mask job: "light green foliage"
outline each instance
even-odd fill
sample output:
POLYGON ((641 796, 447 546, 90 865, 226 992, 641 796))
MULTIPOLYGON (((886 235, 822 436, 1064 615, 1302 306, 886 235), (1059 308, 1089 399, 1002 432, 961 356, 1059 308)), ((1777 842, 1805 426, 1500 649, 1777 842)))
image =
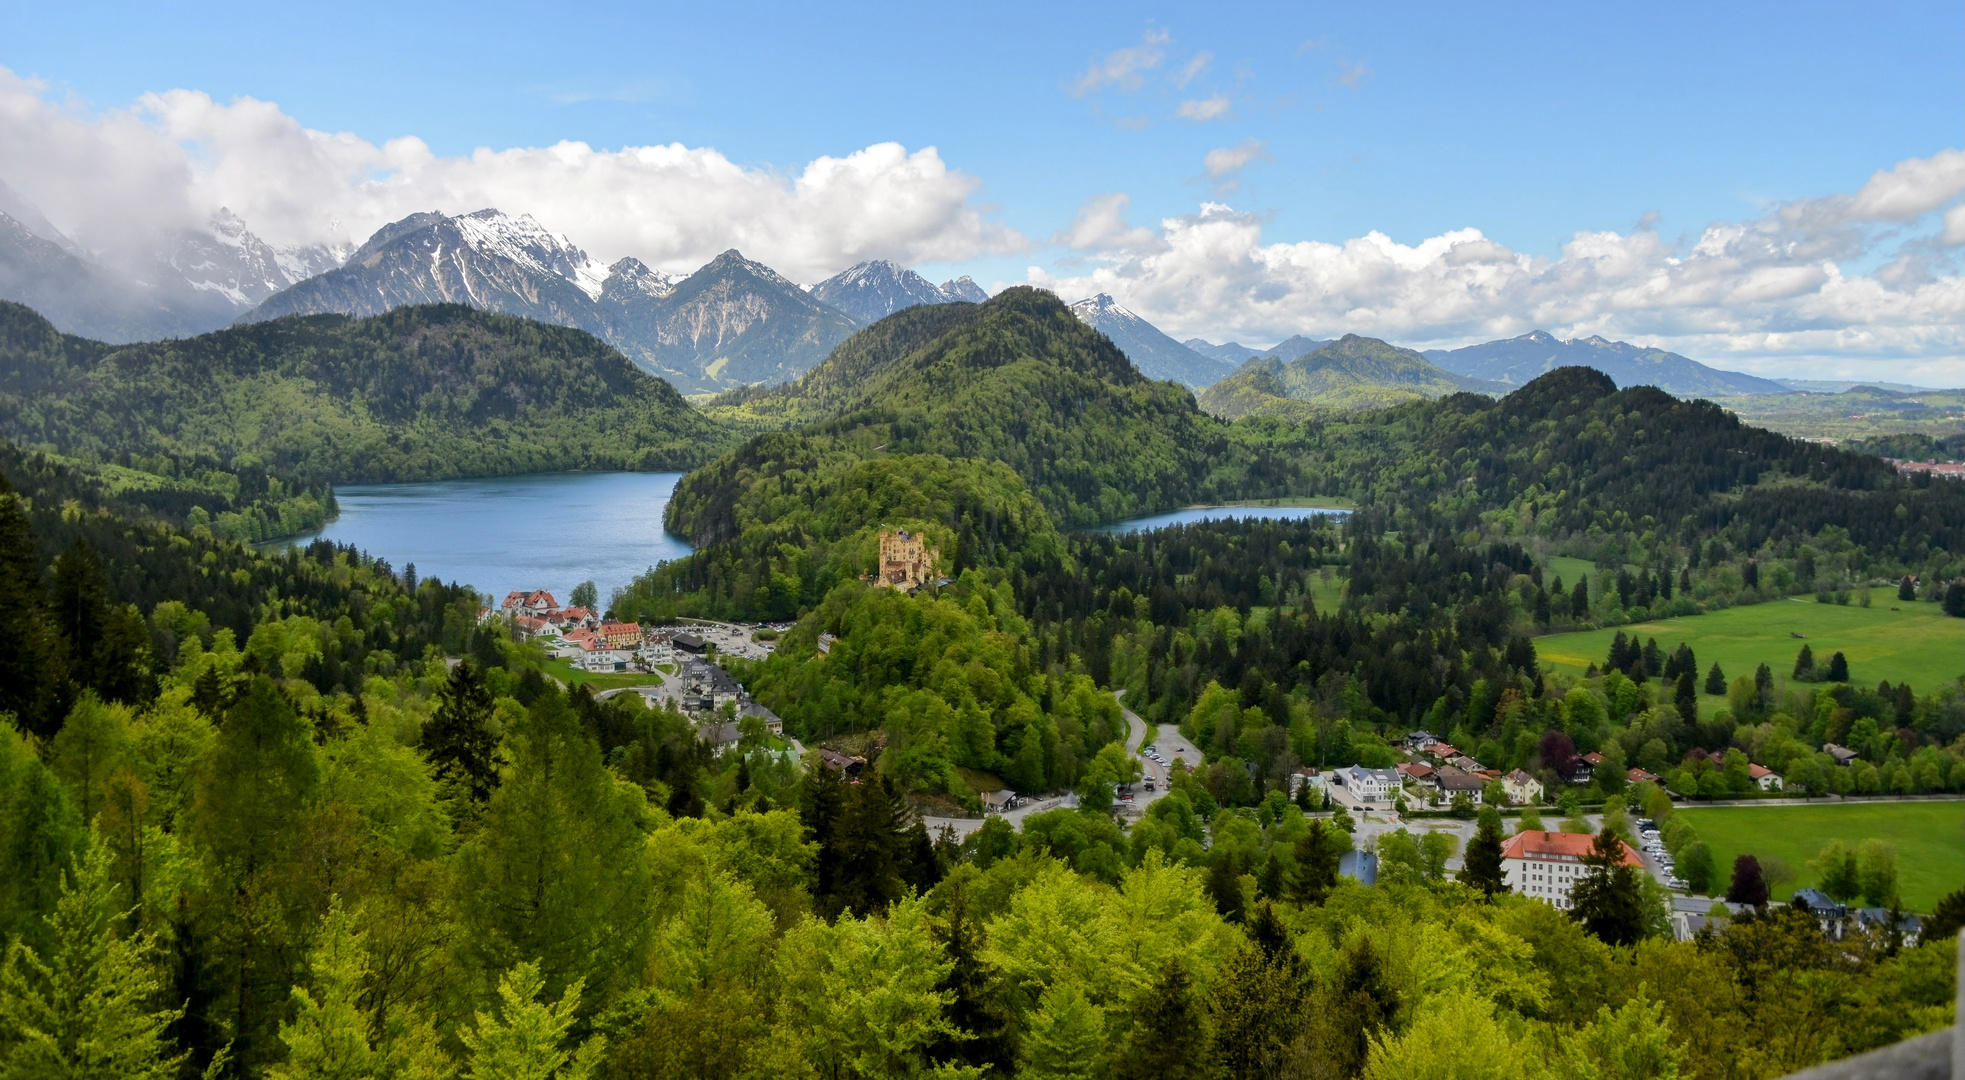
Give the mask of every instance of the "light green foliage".
POLYGON ((85 824, 93 821, 105 804, 111 777, 128 766, 133 712, 125 705, 103 702, 92 690, 83 692, 52 742, 50 764, 67 789, 85 824))
POLYGON ((1373 1039, 1364 1075, 1367 1080, 1516 1080, 1520 1078, 1548 1076, 1535 1047, 1518 1040, 1497 1017, 1492 1003, 1469 990, 1435 999, 1412 1022, 1407 1030, 1396 1036, 1387 1033, 1373 1039))
POLYGON ((938 987, 951 966, 933 935, 924 903, 916 898, 896 903, 884 917, 843 917, 833 926, 809 917, 786 934, 780 943, 776 968, 778 988, 777 1019, 768 1053, 775 1076, 870 1079, 946 1075, 928 1055, 930 1048, 954 1032, 944 1013, 954 994, 938 987))
POLYGON ((1045 990, 1029 1022, 1022 1049, 1022 1066, 1017 1076, 1031 1080, 1087 1080, 1102 1075, 1107 1050, 1104 1011, 1092 1002, 1075 982, 1060 982, 1045 990))
POLYGON ((87 837, 63 785, 36 756, 11 723, 0 722, 0 934, 10 941, 18 935, 36 944, 44 943, 47 926, 43 917, 54 911, 63 874, 87 837))
POLYGON ((1863 840, 1856 852, 1858 870, 1857 879, 1864 902, 1870 906, 1887 907, 1898 902, 1898 862, 1896 844, 1875 837, 1863 840))
POLYGON ((521 962, 500 978, 497 990, 499 1007, 496 1013, 477 1012, 474 1029, 460 1034, 469 1055, 465 1076, 470 1080, 586 1080, 594 1074, 605 1048, 605 1040, 596 1034, 572 1047, 569 1034, 576 1021, 583 984, 577 979, 567 986, 557 1005, 540 1000, 546 982, 535 963, 521 962))
POLYGON ((47 947, 39 952, 17 941, 10 944, 0 968, 0 1077, 12 1080, 161 1080, 175 1076, 183 1058, 172 1053, 166 1032, 182 1010, 155 1008, 164 984, 157 966, 153 940, 141 933, 125 937, 116 930, 120 912, 108 851, 99 843, 91 845, 71 878, 62 884, 60 899, 48 920, 47 947))
POLYGON ((1602 1005, 1596 1018, 1570 1042, 1568 1068, 1578 1080, 1676 1080, 1685 1051, 1675 1042, 1662 1002, 1647 998, 1647 987, 1640 986, 1638 994, 1616 1010, 1602 1005))
POLYGON ((331 898, 316 946, 309 957, 314 990, 293 987, 294 1021, 280 1023, 280 1037, 287 1047, 287 1058, 267 1069, 268 1080, 374 1080, 383 1074, 386 1054, 370 1044, 370 1020, 358 1003, 372 969, 365 953, 366 938, 338 897, 331 898))

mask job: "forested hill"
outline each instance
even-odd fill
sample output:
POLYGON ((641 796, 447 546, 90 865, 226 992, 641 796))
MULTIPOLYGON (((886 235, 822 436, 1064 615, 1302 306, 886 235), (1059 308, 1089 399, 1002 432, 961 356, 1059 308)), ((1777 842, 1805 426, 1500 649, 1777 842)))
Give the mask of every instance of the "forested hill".
POLYGON ((404 308, 364 320, 332 315, 284 318, 184 339, 115 347, 62 334, 28 307, 0 303, 0 435, 70 457, 175 475, 186 470, 267 470, 291 484, 411 480, 558 470, 687 468, 727 448, 728 437, 662 381, 640 371, 610 347, 585 332, 449 305, 404 308))
POLYGON ((1229 378, 1201 393, 1201 405, 1212 413, 1231 419, 1247 415, 1311 416, 1304 405, 1343 410, 1378 408, 1415 400, 1437 398, 1460 391, 1496 393, 1509 389, 1500 384, 1459 376, 1438 367, 1421 354, 1375 339, 1348 334, 1286 363, 1275 357, 1254 357, 1229 378))
POLYGON ((782 391, 758 394, 752 401, 813 424, 795 437, 758 439, 685 479, 671 505, 670 528, 701 543, 735 535, 734 508, 746 486, 809 454, 929 454, 1005 462, 1064 524, 1077 526, 1216 496, 1236 459, 1225 425, 1200 412, 1188 390, 1142 377, 1111 341, 1081 322, 1053 294, 1015 287, 982 304, 947 306, 899 313, 849 340, 805 379, 782 391))

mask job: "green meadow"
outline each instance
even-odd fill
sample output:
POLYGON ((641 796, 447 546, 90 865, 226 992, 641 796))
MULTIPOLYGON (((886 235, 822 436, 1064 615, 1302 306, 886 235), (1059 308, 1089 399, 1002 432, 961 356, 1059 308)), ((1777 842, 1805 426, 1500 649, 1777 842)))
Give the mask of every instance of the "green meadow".
POLYGON ((1965 619, 1946 617, 1935 603, 1897 601, 1890 590, 1876 589, 1871 607, 1817 603, 1813 598, 1779 600, 1727 609, 1702 615, 1662 619, 1613 628, 1545 636, 1534 641, 1541 661, 1557 672, 1580 676, 1590 663, 1603 663, 1616 632, 1655 640, 1668 655, 1681 641, 1690 645, 1700 666, 1700 684, 1711 664, 1718 662, 1729 681, 1766 662, 1780 685, 1787 681, 1801 645, 1811 646, 1820 667, 1838 650, 1846 655, 1852 683, 1874 686, 1878 681, 1907 682, 1924 694, 1965 674, 1965 619))
POLYGON ((1796 872, 1796 879, 1776 890, 1774 899, 1785 900, 1797 889, 1815 884, 1816 875, 1807 865, 1832 837, 1853 844, 1874 837, 1897 845, 1901 898, 1905 910, 1928 913, 1943 896, 1965 885, 1965 801, 1927 802, 1867 802, 1781 803, 1749 807, 1682 808, 1678 810, 1710 847, 1722 876, 1730 875, 1734 859, 1741 854, 1778 858, 1796 872))

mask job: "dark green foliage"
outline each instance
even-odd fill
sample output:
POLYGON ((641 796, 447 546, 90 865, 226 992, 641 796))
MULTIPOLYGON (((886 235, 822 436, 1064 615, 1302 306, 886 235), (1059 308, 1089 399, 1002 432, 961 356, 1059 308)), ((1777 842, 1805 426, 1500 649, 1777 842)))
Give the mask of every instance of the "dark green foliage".
POLYGON ((1791 677, 1796 681, 1814 681, 1817 677, 1815 661, 1811 645, 1804 644, 1798 652, 1791 677))
POLYGON ((1680 714, 1688 724, 1696 724, 1698 720, 1698 708, 1697 689, 1693 673, 1685 670, 1678 675, 1674 688, 1674 702, 1680 714))
POLYGON ((70 869, 86 838, 85 826, 59 780, 9 725, 0 720, 0 940, 23 939, 36 948, 46 943, 44 918, 54 910, 63 873, 70 869))
POLYGON ((1113 1065, 1114 1080, 1206 1080, 1214 1075, 1209 1053, 1211 1041, 1207 1014, 1199 1005, 1190 972, 1179 960, 1166 962, 1134 1011, 1133 1026, 1113 1065))
POLYGON ((1632 945, 1644 936, 1645 928, 1643 898, 1638 878, 1639 868, 1623 865, 1624 845, 1613 833, 1606 831, 1597 836, 1590 854, 1583 859, 1588 871, 1572 886, 1570 915, 1592 934, 1610 945, 1632 945))
POLYGON ((1956 935, 1961 928, 1965 928, 1965 887, 1948 894, 1939 901, 1932 913, 1923 920, 1922 935, 1924 940, 1935 941, 1956 935))
POLYGON ((1719 664, 1715 662, 1710 669, 1706 677, 1704 685, 1704 693, 1711 695, 1723 695, 1727 692, 1728 686, 1725 676, 1719 664))
POLYGON ((1339 956, 1337 974, 1325 990, 1323 1049, 1336 1075, 1351 1076, 1360 1073, 1369 1053, 1371 1038, 1389 1030, 1401 1006, 1401 997, 1369 936, 1358 936, 1348 943, 1339 956))
POLYGON ((1965 617, 1965 582, 1953 581, 1947 586, 1943 595, 1942 609, 1946 615, 1956 617, 1965 617))
POLYGON ((425 479, 576 469, 686 468, 724 448, 722 433, 662 381, 646 374, 586 332, 448 305, 405 308, 362 321, 339 316, 292 317, 163 342, 118 347, 34 330, 46 326, 29 308, 0 304, 0 369, 13 372, 0 391, 0 436, 100 463, 127 466, 151 478, 146 485, 177 490, 190 505, 172 505, 158 495, 151 510, 179 523, 212 520, 250 507, 257 491, 277 517, 287 491, 313 492, 315 526, 326 505, 328 483, 425 479))
POLYGON ((1229 957, 1218 972, 1208 1003, 1214 1060, 1224 1080, 1263 1080, 1280 1075, 1303 1052, 1298 1043, 1309 1036, 1305 997, 1307 977, 1293 941, 1269 904, 1259 908, 1249 926, 1250 942, 1229 957))
POLYGON ((1831 657, 1824 676, 1825 681, 1833 683, 1845 683, 1849 681, 1850 675, 1847 660, 1842 652, 1836 651, 1831 657))
POLYGON ((1349 837, 1322 819, 1313 819, 1302 837, 1296 841, 1294 853, 1295 872, 1291 885, 1291 897, 1301 905, 1321 904, 1336 884, 1340 857, 1351 846, 1349 837))
POLYGON ((1490 899, 1497 893, 1507 891, 1503 869, 1503 839, 1498 821, 1490 821, 1484 813, 1475 835, 1468 845, 1464 857, 1464 865, 1456 879, 1479 890, 1490 899))
POLYGON ((0 475, 0 595, 10 596, 9 630, 0 636, 0 713, 12 714, 25 729, 44 738, 53 734, 67 708, 67 664, 62 638, 48 611, 47 596, 40 572, 41 561, 27 513, 4 475, 0 475))
POLYGON ((494 704, 482 671, 471 660, 463 660, 453 667, 430 720, 423 729, 422 746, 439 778, 470 801, 481 805, 489 800, 498 783, 498 769, 502 763, 498 751, 498 736, 492 727, 494 704))
POLYGON ((1908 574, 1899 580, 1898 595, 1899 601, 1908 602, 1916 601, 1916 590, 1912 579, 1908 574))

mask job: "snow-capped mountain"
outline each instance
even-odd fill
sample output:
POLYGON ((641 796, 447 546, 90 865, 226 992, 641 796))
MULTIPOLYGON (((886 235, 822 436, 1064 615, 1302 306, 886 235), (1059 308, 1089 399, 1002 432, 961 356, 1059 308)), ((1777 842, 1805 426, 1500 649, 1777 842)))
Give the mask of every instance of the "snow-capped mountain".
POLYGON ((959 278, 942 283, 940 289, 950 300, 974 303, 981 303, 990 299, 989 294, 967 274, 959 278))
POLYGON ((349 250, 323 245, 279 249, 254 235, 238 217, 222 207, 204 228, 164 232, 123 247, 112 259, 91 251, 59 230, 30 202, 0 180, 0 213, 10 224, 0 245, 0 297, 30 304, 66 332, 120 342, 199 333, 223 326, 251 307, 298 282, 339 266, 349 250))
POLYGON ((181 286, 229 308, 225 321, 301 281, 339 267, 350 254, 350 248, 321 245, 277 249, 252 233, 238 216, 223 207, 213 217, 207 230, 183 230, 174 235, 158 260, 156 277, 161 287, 181 286))
POLYGON ((1133 363, 1140 372, 1153 379, 1177 381, 1198 390, 1232 373, 1232 366, 1196 352, 1165 334, 1105 293, 1070 305, 1072 312, 1082 321, 1105 334, 1133 363))
POLYGON ((864 325, 873 323, 895 312, 919 305, 947 303, 950 299, 943 291, 914 271, 885 260, 874 260, 860 263, 814 286, 811 295, 845 313, 864 325))
POLYGON ((339 313, 366 317, 410 304, 453 303, 584 329, 617 347, 626 357, 689 393, 714 391, 754 382, 790 379, 814 365, 855 329, 855 322, 768 267, 729 250, 687 278, 678 278, 627 257, 605 267, 564 237, 528 217, 488 209, 460 216, 423 212, 381 228, 346 260, 346 264, 272 296, 240 319, 253 322, 294 314, 339 313))
POLYGON ((988 294, 967 276, 936 286, 914 271, 885 260, 862 262, 812 287, 810 294, 852 317, 863 325, 868 325, 896 312, 920 305, 956 302, 979 303, 988 300, 988 294))

